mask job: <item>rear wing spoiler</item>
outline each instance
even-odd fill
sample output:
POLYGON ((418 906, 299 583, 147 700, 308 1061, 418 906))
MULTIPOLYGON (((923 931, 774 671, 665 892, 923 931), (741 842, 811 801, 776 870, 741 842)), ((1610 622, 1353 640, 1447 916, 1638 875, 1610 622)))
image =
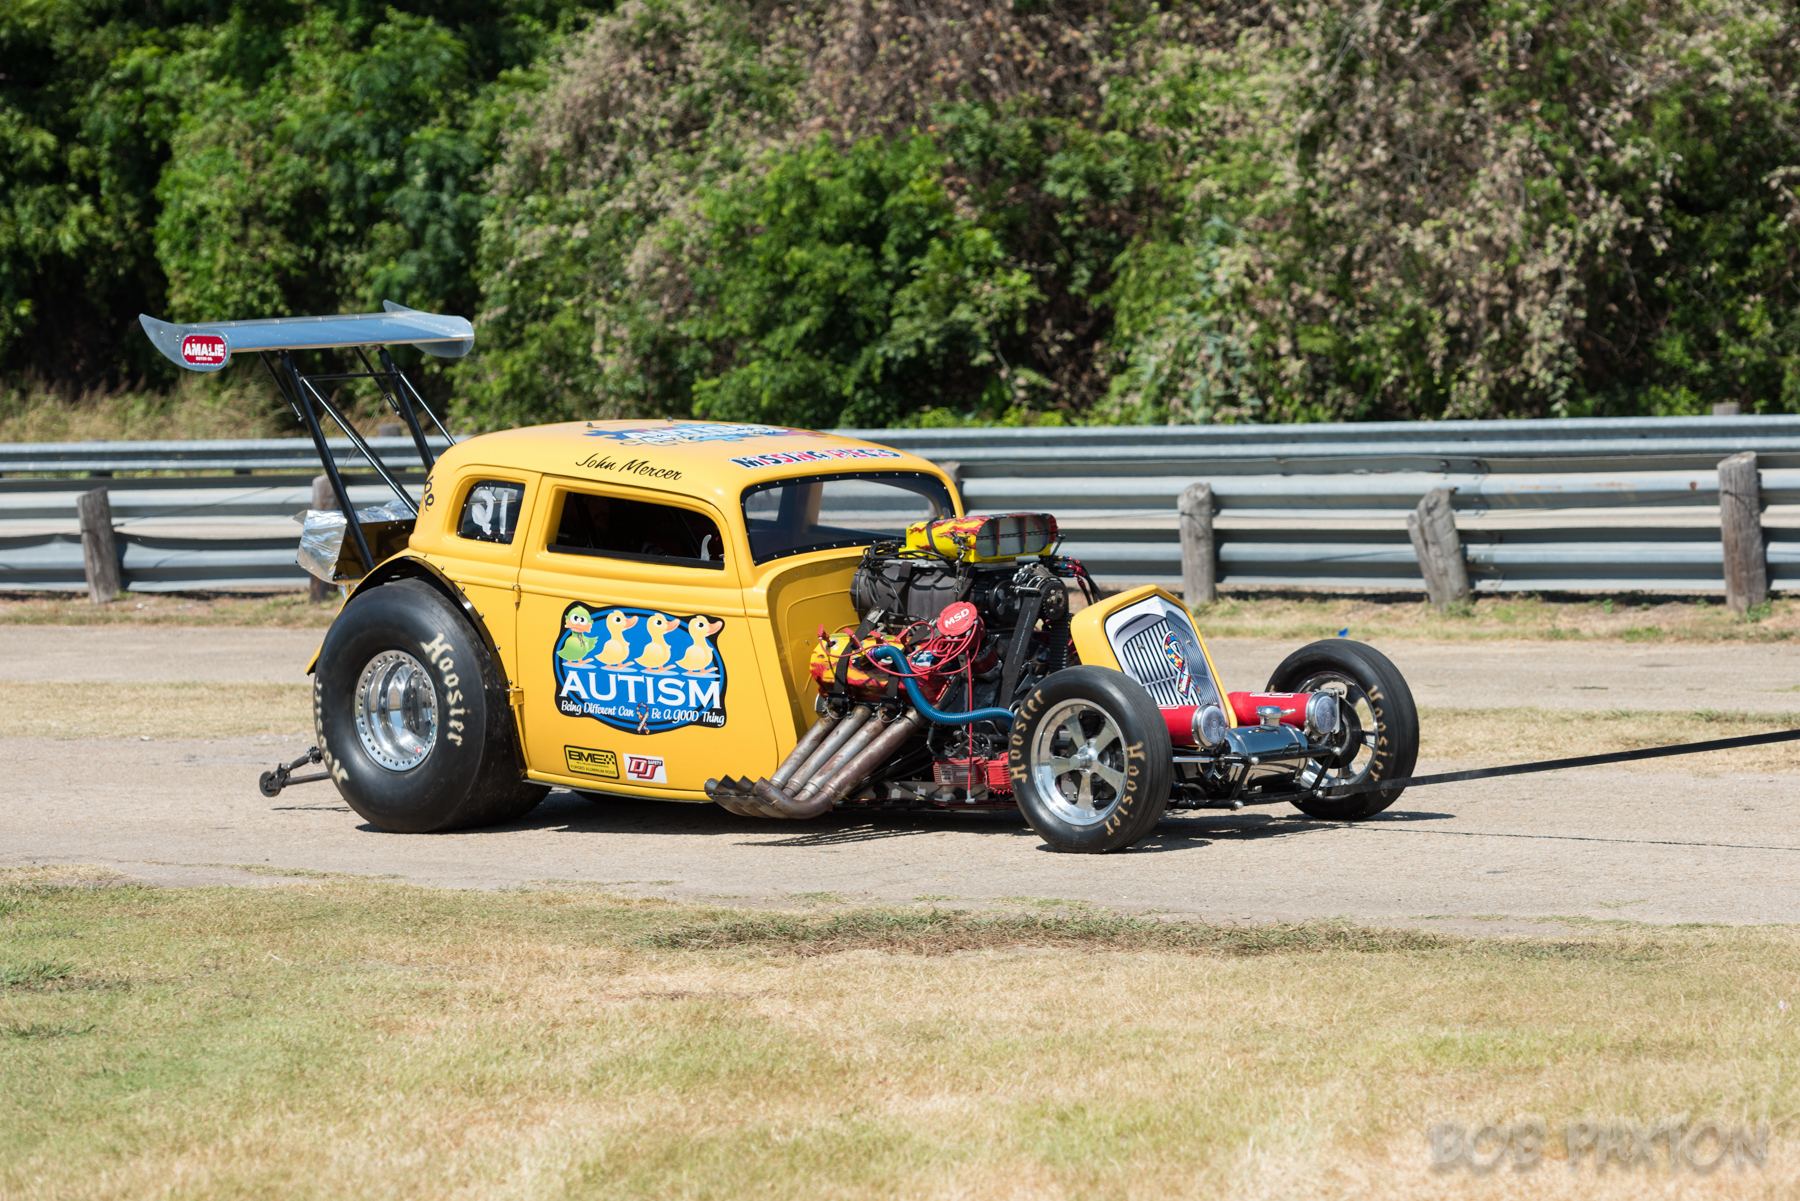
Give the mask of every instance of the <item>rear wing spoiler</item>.
POLYGON ((442 359, 465 356, 473 346, 474 330, 466 318, 425 313, 386 300, 383 313, 311 316, 184 324, 169 323, 140 314, 140 322, 155 347, 173 363, 188 370, 210 372, 224 369, 233 353, 343 348, 383 344, 409 344, 442 359))
POLYGON ((156 349, 185 370, 212 372, 225 368, 234 353, 256 353, 314 442, 365 573, 377 564, 321 429, 321 414, 333 419, 416 519, 419 505, 318 384, 353 379, 373 379, 394 412, 405 422, 428 474, 436 463, 418 415, 423 412, 451 444, 456 441, 395 363, 386 347, 395 344, 411 345, 438 358, 459 358, 473 347, 474 329, 466 318, 422 312, 384 300, 384 312, 175 324, 140 314, 140 322, 156 349), (292 361, 294 350, 352 349, 363 371, 303 374, 292 361), (380 370, 370 362, 364 348, 376 347, 380 370))

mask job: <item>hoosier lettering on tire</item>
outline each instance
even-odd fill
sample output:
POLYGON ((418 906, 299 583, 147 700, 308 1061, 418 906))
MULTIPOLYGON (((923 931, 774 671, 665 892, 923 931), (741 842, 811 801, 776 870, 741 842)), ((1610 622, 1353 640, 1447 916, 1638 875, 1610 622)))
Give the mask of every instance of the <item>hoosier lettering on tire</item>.
MULTIPOLYGON (((1301 779, 1309 785, 1321 780, 1330 787, 1408 778, 1416 764, 1420 733, 1416 704, 1401 672, 1383 653, 1365 644, 1341 638, 1316 641, 1290 654, 1272 673, 1268 687, 1271 692, 1331 692, 1339 698, 1341 726, 1331 739, 1339 752, 1329 760, 1311 764, 1301 779)), ((1365 792, 1345 798, 1300 797, 1292 803, 1310 816, 1331 820, 1360 820, 1392 806, 1404 789, 1365 792)))
POLYGON ((1033 829, 1056 851, 1103 853, 1127 847, 1151 831, 1167 807, 1172 782, 1171 738, 1154 702, 1137 682, 1119 671, 1093 666, 1076 666, 1052 674, 1026 697, 1011 731, 1009 765, 1016 801, 1033 829))
POLYGON ((315 728, 325 767, 346 801, 358 814, 385 831, 412 833, 440 831, 505 822, 526 813, 542 799, 548 788, 523 779, 504 679, 489 652, 461 614, 438 590, 418 580, 401 580, 352 597, 330 629, 320 654, 314 682, 315 728))

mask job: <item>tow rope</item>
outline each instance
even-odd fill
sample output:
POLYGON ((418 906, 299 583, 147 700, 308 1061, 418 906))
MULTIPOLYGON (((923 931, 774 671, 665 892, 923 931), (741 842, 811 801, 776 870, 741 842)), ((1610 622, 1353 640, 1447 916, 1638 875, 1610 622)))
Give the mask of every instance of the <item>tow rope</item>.
POLYGON ((1340 799, 1364 793, 1549 771, 1732 749, 1800 740, 1800 729, 1763 734, 1664 746, 1638 750, 1568 758, 1389 780, 1369 781, 1354 785, 1318 790, 1314 794, 1324 799, 1340 799))

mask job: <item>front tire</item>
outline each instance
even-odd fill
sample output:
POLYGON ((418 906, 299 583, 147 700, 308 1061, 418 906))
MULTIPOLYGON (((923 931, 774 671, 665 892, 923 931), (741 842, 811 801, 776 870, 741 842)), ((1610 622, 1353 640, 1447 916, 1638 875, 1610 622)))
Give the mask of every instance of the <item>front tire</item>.
POLYGON ((1157 706, 1142 686, 1121 672, 1095 666, 1076 666, 1052 674, 1029 693, 1019 711, 1010 738, 1010 770, 1016 801, 1031 826, 1055 851, 1102 854, 1121 849, 1148 835, 1163 814, 1171 791, 1173 767, 1170 736, 1157 706))
POLYGON ((419 580, 403 580, 379 586, 352 599, 334 621, 321 648, 314 680, 315 727, 325 769, 350 807, 384 831, 414 833, 450 830, 510 821, 533 808, 549 789, 523 779, 504 677, 469 623, 438 590, 419 580))
MULTIPOLYGON (((1299 783, 1308 788, 1320 782, 1333 787, 1409 777, 1416 764, 1420 733, 1416 704, 1400 671, 1384 654, 1365 644, 1345 639, 1326 639, 1305 646, 1286 657, 1270 677, 1269 692, 1333 691, 1339 698, 1341 725, 1335 740, 1339 753, 1328 760, 1309 764, 1299 783)), ((1303 813, 1326 820, 1362 820, 1388 808, 1402 795, 1404 788, 1363 793, 1339 799, 1307 798, 1292 801, 1303 813)))

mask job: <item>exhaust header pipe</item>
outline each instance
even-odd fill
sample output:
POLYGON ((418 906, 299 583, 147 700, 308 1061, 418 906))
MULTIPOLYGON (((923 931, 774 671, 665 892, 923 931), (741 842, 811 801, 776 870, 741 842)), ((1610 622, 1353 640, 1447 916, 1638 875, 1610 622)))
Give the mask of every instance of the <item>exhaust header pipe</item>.
POLYGON ((876 715, 872 707, 859 705, 823 740, 789 780, 795 784, 791 789, 773 778, 756 781, 708 781, 707 793, 729 811, 743 815, 801 819, 819 816, 829 810, 929 723, 915 707, 892 719, 876 715))

